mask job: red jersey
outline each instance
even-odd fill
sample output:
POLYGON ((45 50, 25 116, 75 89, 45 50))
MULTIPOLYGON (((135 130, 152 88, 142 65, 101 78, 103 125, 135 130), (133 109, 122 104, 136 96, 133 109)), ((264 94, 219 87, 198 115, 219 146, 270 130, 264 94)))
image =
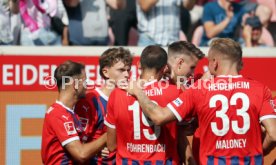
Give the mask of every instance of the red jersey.
MULTIPOLYGON (((178 164, 177 143, 176 134, 177 136, 176 121, 163 126, 155 126, 143 113, 136 98, 130 95, 126 92, 120 89, 115 89, 111 94, 108 103, 108 111, 105 122, 108 127, 116 129, 117 148, 116 163, 119 164, 161 164, 178 164)), ((146 84, 145 92, 153 102, 161 106, 167 106, 165 105, 177 97, 178 97, 181 91, 174 85, 169 85, 166 89, 164 82, 154 81, 146 84)))
POLYGON ((240 76, 219 76, 213 79, 204 81, 200 81, 194 84, 194 86, 184 92, 176 99, 166 106, 175 114, 175 116, 180 121, 184 118, 192 116, 197 114, 199 122, 200 136, 200 164, 217 164, 221 165, 226 164, 263 164, 263 156, 261 134, 261 130, 259 122, 268 118, 276 118, 276 113, 273 109, 270 103, 271 97, 271 92, 267 87, 253 80, 247 79, 240 76))
MULTIPOLYGON (((106 127, 104 124, 104 117, 106 114, 106 109, 108 98, 102 91, 96 88, 95 90, 92 90, 87 93, 85 98, 79 100, 76 105, 75 109, 75 113, 78 114, 84 130, 84 134, 82 137, 82 141, 87 142, 89 142, 97 139, 106 132, 106 127)), ((99 156, 95 156, 91 161, 91 164, 115 164, 115 160, 116 152, 111 152, 107 158, 102 158, 100 153, 99 156)))
POLYGON ((71 142, 76 140, 80 140, 79 136, 82 131, 77 115, 74 114, 74 111, 68 108, 60 102, 58 101, 52 105, 46 112, 44 122, 42 136, 42 147, 41 151, 42 159, 43 164, 73 164, 72 158, 70 156, 63 147, 71 142))

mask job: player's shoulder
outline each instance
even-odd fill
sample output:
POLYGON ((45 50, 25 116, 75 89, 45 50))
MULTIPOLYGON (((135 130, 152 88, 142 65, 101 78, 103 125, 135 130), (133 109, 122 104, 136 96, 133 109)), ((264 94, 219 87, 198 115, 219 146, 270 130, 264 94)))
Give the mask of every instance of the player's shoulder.
POLYGON ((119 88, 115 88, 115 90, 114 88, 110 95, 111 98, 112 96, 114 100, 114 97, 117 97, 128 96, 128 93, 124 90, 119 88))
POLYGON ((80 102, 85 102, 92 103, 93 101, 94 100, 99 98, 102 97, 107 100, 108 100, 108 97, 98 88, 94 88, 96 89, 89 90, 86 94, 84 98, 80 99, 79 103, 80 102))
POLYGON ((165 92, 167 92, 174 93, 172 92, 177 93, 181 93, 183 91, 181 87, 182 86, 178 86, 174 84, 169 83, 169 84, 164 83, 165 85, 164 87, 162 84, 161 88, 165 90, 165 92))
POLYGON ((59 116, 65 113, 66 113, 66 111, 64 107, 57 103, 53 103, 48 109, 46 112, 46 116, 50 117, 54 117, 59 116))
POLYGON ((267 85, 264 84, 258 81, 251 78, 245 77, 243 77, 242 80, 248 82, 249 82, 250 86, 250 88, 255 90, 258 91, 262 90, 263 91, 270 91, 270 90, 267 85))
POLYGON ((98 93, 97 88, 93 89, 88 91, 87 92, 85 96, 86 99, 89 100, 92 98, 99 97, 99 91, 98 93))

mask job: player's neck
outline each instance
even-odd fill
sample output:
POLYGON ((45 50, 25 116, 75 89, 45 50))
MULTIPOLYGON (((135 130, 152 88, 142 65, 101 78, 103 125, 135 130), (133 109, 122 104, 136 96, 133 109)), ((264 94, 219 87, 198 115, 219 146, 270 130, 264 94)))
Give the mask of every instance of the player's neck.
POLYGON ((223 75, 230 75, 235 76, 239 75, 239 73, 235 67, 235 69, 231 68, 221 68, 223 69, 219 69, 217 72, 216 76, 223 75))
POLYGON ((160 80, 161 78, 158 74, 157 75, 155 71, 148 71, 146 72, 142 72, 141 76, 139 77, 142 79, 148 82, 155 80, 160 80))
POLYGON ((105 84, 102 88, 99 89, 103 92, 104 96, 105 94, 108 98, 110 95, 110 94, 114 89, 115 88, 111 88, 109 85, 108 88, 105 84))
POLYGON ((75 105, 78 100, 78 99, 77 97, 66 92, 60 92, 59 96, 58 97, 58 101, 59 101, 67 107, 73 110, 75 105))

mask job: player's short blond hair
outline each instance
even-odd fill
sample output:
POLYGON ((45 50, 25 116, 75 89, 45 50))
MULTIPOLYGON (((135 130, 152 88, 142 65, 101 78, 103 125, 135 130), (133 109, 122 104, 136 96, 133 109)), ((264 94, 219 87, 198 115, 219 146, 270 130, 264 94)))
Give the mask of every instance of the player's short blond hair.
POLYGON ((219 39, 214 39, 211 43, 210 47, 210 51, 221 56, 225 59, 231 60, 232 62, 236 62, 238 65, 238 70, 241 70, 242 66, 242 49, 239 43, 229 38, 217 38, 219 39))

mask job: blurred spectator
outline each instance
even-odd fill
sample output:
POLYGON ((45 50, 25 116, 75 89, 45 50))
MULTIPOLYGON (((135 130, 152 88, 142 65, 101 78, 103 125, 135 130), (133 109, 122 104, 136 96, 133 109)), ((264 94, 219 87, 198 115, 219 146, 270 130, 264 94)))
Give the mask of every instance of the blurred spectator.
POLYGON ((270 22, 267 28, 272 35, 274 42, 275 44, 276 42, 276 0, 257 0, 258 3, 268 7, 272 10, 272 15, 270 21, 270 22))
POLYGON ((183 2, 183 6, 189 9, 193 8, 194 4, 195 4, 195 0, 137 0, 137 13, 138 25, 139 37, 138 46, 145 46, 149 45, 158 44, 164 46, 169 44, 175 41, 179 40, 180 24, 180 8, 181 2, 183 2))
POLYGON ((71 45, 108 45, 108 29, 107 14, 107 10, 106 5, 108 5, 114 9, 119 9, 125 7, 125 0, 63 0, 66 8, 69 20, 69 40, 71 45))
POLYGON ((69 45, 69 34, 68 27, 69 21, 67 13, 63 3, 63 0, 57 0, 57 11, 55 15, 56 16, 51 17, 51 23, 52 29, 58 33, 62 38, 62 45, 65 46, 69 45))
POLYGON ((256 16, 252 16, 254 17, 248 17, 245 22, 245 25, 243 29, 243 35, 242 35, 244 43, 241 45, 248 47, 253 47, 266 46, 265 44, 261 43, 260 42, 262 31, 262 25, 259 18, 256 16))
POLYGON ((268 8, 262 5, 258 5, 255 3, 249 3, 248 0, 217 0, 219 1, 207 3, 204 7, 203 17, 202 20, 204 27, 204 33, 201 42, 200 46, 207 46, 210 39, 217 37, 222 37, 231 38, 238 41, 239 35, 239 28, 241 25, 242 18, 245 13, 250 13, 254 12, 260 19, 263 25, 266 25, 270 17, 270 13, 268 8))
POLYGON ((193 36, 193 34, 196 28, 202 24, 201 21, 202 16, 203 12, 203 8, 204 4, 215 0, 197 0, 195 6, 189 11, 185 8, 181 8, 181 15, 180 19, 181 25, 181 29, 186 35, 189 41, 191 41, 193 36))
POLYGON ((19 39, 20 23, 19 14, 18 16, 19 10, 19 0, 1 0, 0 3, 0 45, 16 45, 20 42, 18 41, 19 39))
POLYGON ((46 0, 42 1, 38 0, 20 0, 20 11, 21 15, 24 25, 21 30, 21 45, 29 45, 27 46, 37 45, 41 46, 46 45, 61 45, 61 37, 56 31, 52 30, 51 21, 51 17, 55 16, 57 12, 57 0, 46 0))
POLYGON ((118 10, 111 9, 110 12, 110 25, 112 29, 115 39, 114 45, 128 45, 129 35, 130 30, 133 26, 133 28, 137 28, 136 6, 136 4, 135 0, 127 0, 126 2, 126 6, 124 9, 118 10))

